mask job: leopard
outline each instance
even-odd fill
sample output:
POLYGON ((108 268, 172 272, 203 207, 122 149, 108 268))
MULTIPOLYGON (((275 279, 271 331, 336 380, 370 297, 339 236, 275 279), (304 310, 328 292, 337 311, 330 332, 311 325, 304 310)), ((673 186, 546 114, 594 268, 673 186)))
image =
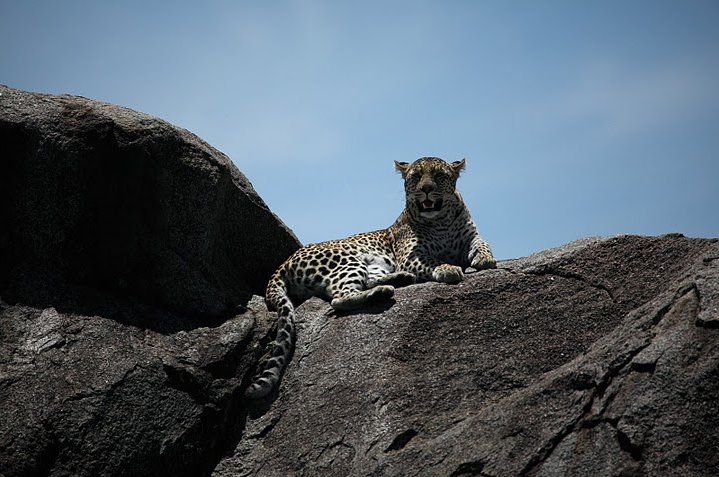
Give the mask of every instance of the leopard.
POLYGON ((496 262, 489 246, 481 237, 456 186, 457 180, 467 164, 465 159, 449 163, 438 157, 422 157, 411 163, 395 161, 395 168, 401 175, 404 182, 405 208, 390 227, 345 238, 306 245, 294 252, 272 275, 266 289, 265 300, 268 310, 277 312, 277 330, 274 340, 261 360, 257 371, 244 395, 252 399, 265 397, 277 387, 293 351, 296 337, 295 308, 310 297, 319 297, 330 302, 331 307, 338 312, 346 312, 391 300, 397 287, 428 281, 456 284, 463 280, 465 272, 496 268, 496 262))

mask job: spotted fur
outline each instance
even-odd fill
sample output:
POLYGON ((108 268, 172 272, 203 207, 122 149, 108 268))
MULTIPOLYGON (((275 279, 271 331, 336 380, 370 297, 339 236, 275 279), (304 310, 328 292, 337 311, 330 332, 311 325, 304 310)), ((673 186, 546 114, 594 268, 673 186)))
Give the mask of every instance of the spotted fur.
POLYGON ((457 283, 463 279, 463 270, 469 267, 476 269, 494 268, 496 264, 489 247, 479 236, 474 223, 456 188, 456 182, 465 165, 464 160, 448 163, 438 158, 424 157, 411 164, 395 161, 396 169, 401 173, 404 180, 406 207, 392 226, 386 229, 354 235, 347 238, 308 245, 298 250, 282 264, 269 281, 266 292, 267 308, 278 312, 278 326, 276 338, 245 395, 254 398, 264 397, 276 386, 289 359, 295 341, 294 307, 311 296, 318 296, 330 301, 335 310, 349 310, 362 307, 370 303, 389 299, 394 294, 394 287, 422 281, 457 283))

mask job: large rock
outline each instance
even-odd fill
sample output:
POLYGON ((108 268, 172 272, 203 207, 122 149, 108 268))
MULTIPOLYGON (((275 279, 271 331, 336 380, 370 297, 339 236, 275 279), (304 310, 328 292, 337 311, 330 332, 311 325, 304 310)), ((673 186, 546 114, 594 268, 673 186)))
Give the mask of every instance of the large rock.
POLYGON ((250 302, 248 312, 207 326, 207 321, 187 318, 143 305, 134 300, 102 295, 85 295, 84 300, 95 305, 93 312, 64 312, 52 307, 42 309, 29 306, 0 304, 0 476, 188 476, 207 475, 238 432, 235 426, 244 421, 246 412, 242 404, 243 379, 256 358, 252 345, 268 333, 270 318, 250 302))
POLYGON ((0 86, 0 294, 7 302, 62 307, 68 282, 137 297, 148 303, 192 315, 222 315, 247 302, 252 294, 261 294, 272 271, 300 245, 292 233, 270 211, 241 172, 224 155, 190 133, 153 117, 124 108, 79 97, 28 93, 0 86))
POLYGON ((298 309, 300 341, 273 404, 257 404, 232 455, 223 459, 213 472, 216 477, 243 475, 453 476, 566 475, 718 475, 719 457, 719 242, 672 235, 655 238, 626 236, 607 239, 586 239, 523 259, 501 262, 498 269, 475 273, 459 285, 425 284, 397 290, 395 303, 390 309, 378 308, 351 315, 333 316, 326 303, 313 299, 298 309))
POLYGON ((160 120, 123 108, 78 97, 31 94, 0 86, 0 476, 71 475, 200 475, 209 473, 244 419, 240 390, 258 352, 256 343, 267 335, 273 319, 250 298, 263 291, 269 275, 299 244, 291 232, 275 217, 228 158, 188 132, 160 120))

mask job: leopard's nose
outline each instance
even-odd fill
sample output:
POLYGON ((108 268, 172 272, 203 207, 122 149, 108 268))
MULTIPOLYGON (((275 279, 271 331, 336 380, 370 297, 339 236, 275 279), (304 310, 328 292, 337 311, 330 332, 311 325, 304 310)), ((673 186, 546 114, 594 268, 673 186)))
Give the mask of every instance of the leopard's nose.
POLYGON ((426 183, 421 186, 421 191, 428 193, 434 190, 435 189, 435 185, 431 183, 426 183))

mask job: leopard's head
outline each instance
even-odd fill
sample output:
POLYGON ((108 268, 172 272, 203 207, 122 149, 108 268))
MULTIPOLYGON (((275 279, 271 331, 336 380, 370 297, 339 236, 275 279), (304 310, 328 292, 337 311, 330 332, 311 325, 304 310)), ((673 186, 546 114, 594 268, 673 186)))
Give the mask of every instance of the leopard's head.
POLYGON ((435 157, 423 157, 410 164, 405 162, 395 161, 396 170, 403 175, 407 210, 413 217, 423 219, 433 219, 444 215, 451 206, 460 199, 456 191, 456 182, 465 165, 464 159, 450 163, 435 157))

